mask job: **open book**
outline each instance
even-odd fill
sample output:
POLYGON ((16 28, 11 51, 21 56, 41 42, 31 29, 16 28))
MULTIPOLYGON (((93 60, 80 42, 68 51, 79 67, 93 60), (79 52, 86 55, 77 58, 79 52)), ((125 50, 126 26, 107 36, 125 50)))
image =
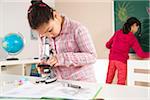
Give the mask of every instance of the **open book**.
MULTIPOLYGON (((19 87, 9 91, 1 95, 0 97, 9 98, 54 98, 71 99, 92 99, 96 96, 97 92, 99 92, 102 87, 103 86, 98 85, 98 84, 82 82, 75 82, 70 84, 74 84, 79 86, 80 84, 81 88, 77 88, 64 85, 64 82, 65 84, 67 82, 61 81, 56 81, 56 82, 48 84, 34 84, 29 82, 24 84, 21 86, 19 86, 19 87)), ((68 81, 67 83, 68 84, 68 81)))

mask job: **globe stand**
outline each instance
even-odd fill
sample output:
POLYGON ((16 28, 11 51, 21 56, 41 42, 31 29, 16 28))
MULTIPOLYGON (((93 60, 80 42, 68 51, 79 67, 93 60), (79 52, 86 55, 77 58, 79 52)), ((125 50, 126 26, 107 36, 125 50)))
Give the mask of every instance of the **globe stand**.
POLYGON ((19 60, 19 58, 17 58, 17 57, 13 55, 8 53, 8 55, 6 59, 8 61, 15 60, 19 60))
POLYGON ((7 58, 6 60, 10 61, 13 60, 20 60, 17 58, 7 58))

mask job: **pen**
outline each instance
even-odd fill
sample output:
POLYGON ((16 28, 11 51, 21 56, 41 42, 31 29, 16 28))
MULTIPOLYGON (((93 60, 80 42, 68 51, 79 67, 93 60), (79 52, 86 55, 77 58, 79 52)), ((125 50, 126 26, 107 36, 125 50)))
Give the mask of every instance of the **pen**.
POLYGON ((69 83, 66 85, 69 87, 80 89, 81 89, 81 86, 69 83))

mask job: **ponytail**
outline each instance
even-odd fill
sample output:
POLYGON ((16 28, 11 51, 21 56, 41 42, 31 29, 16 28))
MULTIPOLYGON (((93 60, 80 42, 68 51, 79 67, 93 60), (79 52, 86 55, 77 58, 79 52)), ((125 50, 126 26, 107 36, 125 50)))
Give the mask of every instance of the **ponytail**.
POLYGON ((124 24, 122 30, 123 28, 123 33, 126 34, 128 34, 130 32, 131 28, 129 24, 127 23, 124 24))

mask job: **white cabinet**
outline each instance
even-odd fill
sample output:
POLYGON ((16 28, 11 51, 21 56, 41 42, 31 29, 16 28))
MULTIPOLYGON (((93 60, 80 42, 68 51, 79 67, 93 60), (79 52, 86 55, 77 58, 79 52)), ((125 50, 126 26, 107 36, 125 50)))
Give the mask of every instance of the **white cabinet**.
POLYGON ((9 74, 24 75, 29 75, 30 74, 31 66, 32 64, 36 64, 40 62, 39 61, 38 59, 23 59, 25 60, 21 60, 9 61, 0 61, 0 73, 9 74))
POLYGON ((128 60, 128 68, 127 81, 127 85, 134 86, 134 85, 139 86, 145 86, 150 87, 150 60, 128 60))

